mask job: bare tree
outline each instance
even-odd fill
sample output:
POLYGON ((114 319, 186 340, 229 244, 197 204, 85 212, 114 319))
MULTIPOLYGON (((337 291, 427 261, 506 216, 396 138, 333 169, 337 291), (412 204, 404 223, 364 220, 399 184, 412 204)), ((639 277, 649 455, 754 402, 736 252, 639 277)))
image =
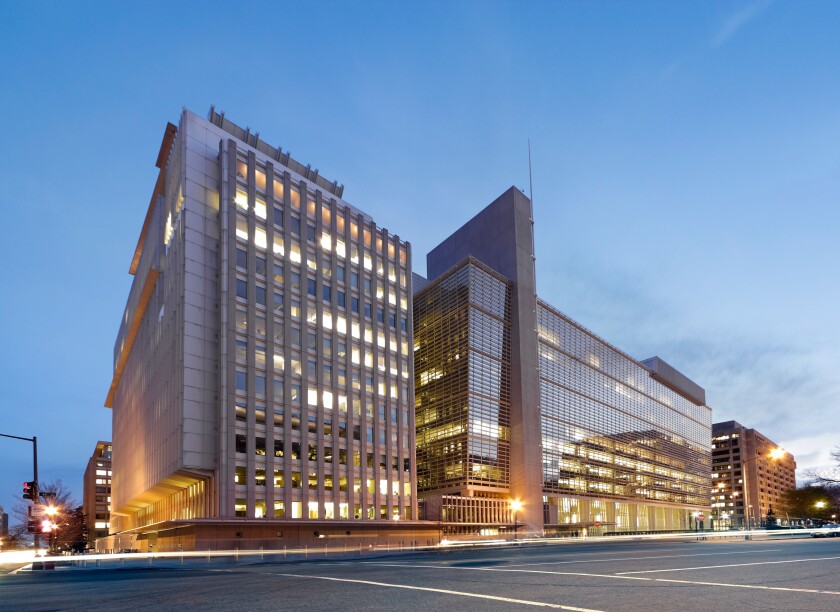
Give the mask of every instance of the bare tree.
POLYGON ((840 444, 830 452, 831 459, 835 462, 834 466, 822 468, 816 468, 806 471, 806 475, 811 478, 816 482, 828 486, 840 486, 840 444))

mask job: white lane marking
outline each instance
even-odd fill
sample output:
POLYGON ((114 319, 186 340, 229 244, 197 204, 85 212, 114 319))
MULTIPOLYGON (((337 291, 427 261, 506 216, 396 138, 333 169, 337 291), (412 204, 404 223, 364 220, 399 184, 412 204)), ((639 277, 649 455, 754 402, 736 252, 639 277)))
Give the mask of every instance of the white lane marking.
POLYGON ((560 564, 597 563, 605 563, 617 561, 645 560, 675 558, 709 556, 746 554, 763 554, 767 552, 777 552, 782 549, 762 549, 754 551, 743 551, 708 553, 703 553, 676 555, 645 556, 637 557, 613 558, 559 561, 534 563, 516 564, 508 564, 503 567, 523 567, 538 566, 560 564))
POLYGON ((689 584, 708 586, 741 588, 767 590, 797 592, 836 595, 840 595, 840 592, 810 589, 787 587, 775 587, 759 585, 752 585, 698 581, 667 579, 656 578, 651 580, 658 582, 689 584))
POLYGON ((834 557, 812 558, 759 562, 735 564, 707 566, 680 568, 650 570, 623 572, 617 572, 616 575, 640 574, 647 573, 672 572, 679 571, 691 571, 705 569, 712 569, 763 565, 796 563, 805 562, 816 561, 835 560, 840 559, 840 555, 834 557))
POLYGON ((268 573, 272 575, 305 579, 314 579, 350 583, 355 583, 390 588, 395 588, 430 592, 483 599, 519 604, 568 610, 579 612, 600 612, 596 610, 543 602, 511 598, 505 597, 428 587, 387 583, 355 579, 349 579, 325 576, 318 576, 299 574, 275 573, 268 573))
MULTIPOLYGON (((411 567, 453 570, 503 572, 511 572, 568 576, 574 576, 659 582, 688 584, 692 585, 726 587, 797 592, 836 595, 840 595, 840 592, 788 587, 775 587, 758 585, 736 584, 672 579, 652 578, 614 574, 598 574, 574 572, 561 572, 542 570, 509 569, 499 568, 475 568, 465 567, 416 565, 411 567)), ((383 563, 361 562, 379 565, 387 565, 383 563)), ((394 567, 408 567, 404 565, 393 564, 394 567)), ((731 566, 719 566, 723 567, 733 567, 731 566)))
MULTIPOLYGON (((605 563, 617 561, 644 560, 688 557, 703 556, 733 555, 738 554, 762 554, 768 552, 777 552, 783 549, 762 549, 754 551, 742 551, 711 553, 702 553, 679 555, 667 555, 635 557, 574 560, 532 563, 516 564, 508 564, 499 567, 511 568, 539 566, 561 564, 605 563)), ((386 565, 396 567, 415 567, 415 565, 407 563, 403 564, 396 564, 381 562, 360 562, 364 563, 378 565, 386 565)), ((459 567, 457 566, 445 566, 448 567, 459 567)), ((440 567, 438 566, 428 566, 431 567, 440 567)))
POLYGON ((499 572, 512 572, 542 574, 610 578, 614 579, 637 580, 652 580, 654 579, 629 576, 621 576, 614 574, 601 574, 577 572, 563 572, 543 570, 509 569, 494 567, 469 567, 430 565, 387 564, 383 562, 362 562, 360 563, 382 566, 408 568, 442 569, 451 570, 478 571, 499 572))

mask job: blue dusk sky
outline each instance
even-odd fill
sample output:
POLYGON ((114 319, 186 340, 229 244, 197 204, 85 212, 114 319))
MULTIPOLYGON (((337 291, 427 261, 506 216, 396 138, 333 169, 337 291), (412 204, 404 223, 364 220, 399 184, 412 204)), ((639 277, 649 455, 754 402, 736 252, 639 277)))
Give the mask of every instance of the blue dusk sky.
MULTIPOLYGON (((794 453, 801 469, 828 463, 828 451, 840 442, 840 324, 840 239, 840 3, 811 1, 651 2, 14 2, 0 1, 0 112, 4 122, 0 153, 0 372, 0 433, 39 438, 41 480, 62 479, 81 502, 83 471, 97 441, 111 437, 111 412, 102 406, 111 380, 113 345, 131 281, 128 270, 158 170, 154 166, 166 122, 177 123, 182 107, 205 116, 212 103, 234 121, 346 186, 344 198, 413 245, 417 273, 425 273, 424 254, 513 184, 528 193, 528 143, 531 139, 538 289, 542 298, 637 359, 658 355, 705 388, 715 421, 734 419, 759 430, 794 453)), ((20 483, 31 478, 31 446, 0 437, 0 502, 8 511, 20 498, 20 483)))

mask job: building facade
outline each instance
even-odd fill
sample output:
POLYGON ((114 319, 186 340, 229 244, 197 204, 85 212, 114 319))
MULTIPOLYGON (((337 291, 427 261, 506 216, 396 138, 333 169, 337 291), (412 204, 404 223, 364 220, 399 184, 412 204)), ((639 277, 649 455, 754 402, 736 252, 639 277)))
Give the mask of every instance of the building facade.
MULTIPOLYGON (((779 509, 781 495, 787 490, 796 488, 795 470, 796 466, 795 458, 757 430, 745 427, 736 421, 714 423, 712 437, 712 470, 713 476, 712 511, 717 529, 744 528, 756 528, 764 525, 772 508, 779 509)), ((786 520, 773 511, 776 520, 786 520)))
POLYGON ((85 470, 83 484, 83 510, 87 531, 89 547, 94 548, 97 539, 109 536, 110 522, 112 463, 112 446, 110 441, 98 441, 85 470))
POLYGON ((329 527, 348 535, 350 526, 374 526, 416 519, 414 444, 411 246, 342 199, 343 188, 211 109, 207 121, 185 110, 178 126, 168 125, 157 162, 160 171, 130 269, 134 279, 115 347, 114 376, 105 406, 113 407, 114 455, 112 534, 134 534, 159 550, 178 529, 197 543, 202 524, 219 540, 265 533, 280 538, 284 532, 319 537, 329 527), (306 524, 321 528, 307 532, 306 524))
POLYGON ((657 357, 640 363, 590 332, 537 297, 530 200, 513 187, 427 255, 428 280, 415 277, 415 374, 417 418, 418 487, 426 519, 436 520, 449 532, 463 534, 539 533, 679 530, 697 527, 697 517, 709 510, 711 410, 705 405, 705 391, 657 357))

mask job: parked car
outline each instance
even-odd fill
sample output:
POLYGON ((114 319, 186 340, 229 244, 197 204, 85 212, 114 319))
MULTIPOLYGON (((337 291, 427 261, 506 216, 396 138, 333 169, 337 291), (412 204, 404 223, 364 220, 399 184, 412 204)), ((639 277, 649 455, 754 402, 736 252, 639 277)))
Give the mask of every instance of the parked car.
POLYGON ((811 537, 840 537, 840 524, 830 524, 828 525, 824 525, 816 529, 811 532, 811 537))

